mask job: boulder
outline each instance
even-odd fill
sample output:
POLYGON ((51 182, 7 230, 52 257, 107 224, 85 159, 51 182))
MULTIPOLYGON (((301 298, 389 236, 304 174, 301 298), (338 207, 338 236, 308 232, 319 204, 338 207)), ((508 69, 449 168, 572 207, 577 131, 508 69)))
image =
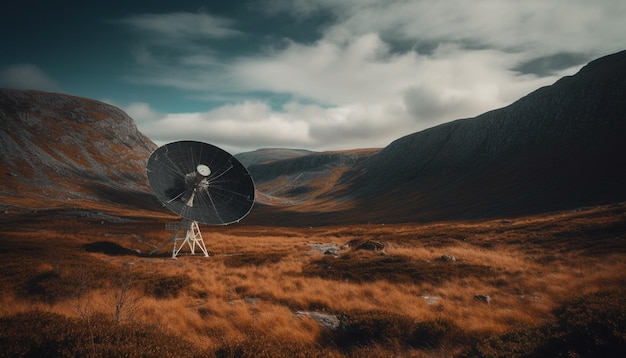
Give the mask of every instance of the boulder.
POLYGON ((474 296, 474 300, 480 302, 487 303, 485 304, 490 304, 491 300, 492 300, 490 296, 486 294, 478 294, 474 296))
POLYGON ((386 245, 383 243, 379 241, 373 240, 367 240, 361 243, 360 243, 354 247, 354 250, 362 250, 379 251, 384 249, 386 245))
POLYGON ((445 262, 456 262, 456 257, 450 254, 445 254, 440 257, 440 261, 445 262))

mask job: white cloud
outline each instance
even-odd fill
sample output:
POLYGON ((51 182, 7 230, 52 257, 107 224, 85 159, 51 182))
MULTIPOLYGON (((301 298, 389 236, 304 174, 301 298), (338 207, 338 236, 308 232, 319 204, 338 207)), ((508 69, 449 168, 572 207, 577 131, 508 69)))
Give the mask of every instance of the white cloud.
POLYGON ((290 112, 273 112, 267 104, 257 101, 248 101, 233 105, 226 105, 206 112, 165 114, 159 114, 153 110, 146 104, 136 104, 123 108, 132 118, 136 115, 142 116, 147 114, 152 117, 152 121, 137 120, 138 126, 140 130, 158 144, 164 144, 171 141, 189 139, 213 143, 234 153, 270 146, 275 143, 289 147, 308 145, 314 144, 308 136, 308 127, 306 122, 299 120, 290 112))
POLYGON ((387 38, 420 42, 455 42, 473 46, 494 48, 513 51, 531 51, 535 55, 563 52, 582 52, 602 55, 621 50, 624 46, 622 19, 626 16, 626 3, 620 0, 589 1, 585 0, 534 0, 528 1, 506 0, 448 0, 444 1, 434 0, 411 1, 401 0, 347 0, 343 1, 323 0, 273 0, 269 8, 275 11, 282 11, 298 16, 307 16, 325 11, 332 13, 338 20, 326 30, 326 37, 338 38, 376 32, 387 38))
POLYGON ((212 143, 234 153, 270 147, 305 148, 319 151, 362 147, 363 139, 369 139, 367 147, 382 147, 405 133, 403 129, 412 124, 410 119, 405 116, 403 108, 397 105, 367 107, 360 105, 342 107, 324 108, 317 105, 304 105, 294 102, 287 103, 279 110, 273 110, 265 103, 257 101, 246 101, 233 105, 225 105, 206 112, 166 114, 155 111, 147 103, 135 103, 121 108, 133 118, 141 131, 159 145, 178 140, 197 140, 212 143), (390 118, 381 122, 382 117, 390 118))
MULTIPOLYGON (((154 115, 148 107, 128 108, 141 117, 145 112, 157 120, 143 123, 143 132, 157 142, 187 138, 210 141, 238 152, 263 147, 302 147, 315 150, 383 146, 398 137, 455 119, 471 117, 508 104, 538 88, 555 82, 560 76, 574 74, 581 64, 560 63, 536 73, 520 73, 517 69, 533 60, 560 54, 579 54, 579 58, 590 59, 626 48, 623 26, 617 26, 626 15, 624 1, 497 1, 493 0, 461 1, 298 0, 294 1, 271 1, 268 9, 302 17, 329 11, 335 20, 317 41, 304 44, 290 38, 280 47, 221 62, 208 49, 191 46, 173 63, 146 49, 137 53, 150 73, 134 74, 133 82, 178 88, 193 93, 194 98, 234 99, 220 107, 200 113, 154 115), (254 97, 252 93, 279 94, 290 100, 277 108, 254 97)), ((216 36, 220 32, 209 26, 197 30, 179 22, 190 18, 179 13, 157 17, 138 16, 131 19, 134 26, 170 37, 216 36)), ((232 22, 224 21, 215 25, 225 31, 222 36, 239 35, 232 22)))
POLYGON ((375 34, 365 34, 342 44, 338 44, 323 39, 313 44, 307 45, 292 43, 282 51, 256 57, 249 57, 234 63, 231 69, 238 82, 244 90, 265 91, 288 93, 326 103, 339 104, 386 100, 397 97, 398 92, 412 84, 415 80, 413 73, 420 60, 412 53, 394 55, 390 54, 387 45, 375 34))
POLYGON ((127 17, 118 21, 146 32, 152 35, 156 35, 160 38, 183 40, 201 38, 227 38, 242 35, 240 31, 234 29, 232 20, 215 16, 201 12, 196 13, 186 12, 173 12, 175 13, 155 14, 144 14, 127 17))
MULTIPOLYGON (((123 108, 126 113, 139 125, 146 123, 151 123, 160 120, 167 115, 157 111, 150 107, 148 103, 139 102, 135 102, 128 105, 123 108)), ((110 104, 117 105, 112 103, 110 104)))
POLYGON ((12 66, 5 68, 0 71, 0 86, 3 87, 28 90, 33 89, 47 91, 59 91, 61 87, 57 82, 36 65, 30 64, 17 64, 12 66))
POLYGON ((507 104, 539 87, 556 81, 557 77, 545 77, 523 76, 509 69, 518 63, 520 56, 492 50, 468 51, 455 44, 442 44, 430 55, 420 55, 414 52, 395 54, 374 34, 366 34, 342 45, 323 40, 308 46, 294 43, 283 50, 263 57, 246 59, 234 65, 233 70, 239 77, 239 84, 249 90, 266 90, 292 94, 324 104, 328 107, 319 110, 315 119, 303 115, 310 127, 310 137, 318 147, 341 147, 384 146, 397 137, 455 119, 470 117, 507 104))

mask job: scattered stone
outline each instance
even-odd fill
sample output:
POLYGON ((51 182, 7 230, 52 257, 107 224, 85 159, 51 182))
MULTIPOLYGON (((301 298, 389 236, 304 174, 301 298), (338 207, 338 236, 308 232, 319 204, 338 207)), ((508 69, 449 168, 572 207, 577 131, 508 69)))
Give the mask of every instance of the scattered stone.
POLYGON ((386 245, 383 243, 379 241, 371 240, 367 240, 363 242, 354 247, 354 250, 362 250, 379 251, 384 249, 386 245))
POLYGON ((518 295, 517 297, 519 301, 524 302, 535 302, 539 301, 539 297, 534 295, 518 295))
POLYGON ((258 303, 258 298, 253 297, 245 296, 244 299, 245 302, 252 305, 256 305, 257 301, 258 303))
POLYGON ((440 261, 445 262, 456 262, 456 257, 450 254, 445 254, 440 257, 440 261))
POLYGON ((423 298, 425 300, 427 304, 432 305, 436 305, 440 303, 441 297, 436 296, 424 295, 423 298))
POLYGON ((313 318, 316 321, 322 326, 327 328, 331 330, 335 330, 339 327, 340 323, 339 319, 336 315, 310 311, 295 311, 296 316, 305 316, 313 318))
POLYGON ((315 244, 310 244, 311 250, 314 253, 320 253, 328 255, 338 255, 338 247, 336 243, 313 243, 315 244), (331 252, 335 252, 334 254, 331 252))
POLYGON ((474 300, 488 304, 490 304, 491 300, 492 300, 490 296, 486 294, 478 294, 474 296, 474 300))

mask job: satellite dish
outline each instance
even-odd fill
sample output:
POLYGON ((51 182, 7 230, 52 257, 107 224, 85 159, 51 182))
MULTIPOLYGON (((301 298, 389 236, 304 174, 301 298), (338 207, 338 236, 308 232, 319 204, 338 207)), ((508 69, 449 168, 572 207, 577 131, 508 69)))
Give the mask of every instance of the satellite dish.
POLYGON ((196 244, 208 256, 199 228, 198 223, 209 225, 227 225, 239 221, 249 213, 254 203, 255 189, 253 181, 247 169, 235 157, 223 150, 210 144, 194 141, 178 141, 161 146, 151 154, 147 164, 147 175, 149 184, 158 199, 170 210, 182 217, 182 222, 169 223, 165 226, 174 232, 174 237, 152 252, 154 253, 164 246, 173 241, 174 243, 173 257, 175 257, 184 245, 188 244, 193 255, 196 244), (177 236, 180 231, 187 232, 184 238, 177 236), (177 249, 178 240, 184 241, 177 249))

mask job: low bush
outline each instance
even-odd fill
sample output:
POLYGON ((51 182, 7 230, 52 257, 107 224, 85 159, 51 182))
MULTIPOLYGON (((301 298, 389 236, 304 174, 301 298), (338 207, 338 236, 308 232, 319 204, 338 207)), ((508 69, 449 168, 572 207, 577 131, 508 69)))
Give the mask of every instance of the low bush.
POLYGON ((0 318, 0 356, 11 357, 45 357, 122 356, 131 356, 135 357, 150 356, 169 357, 202 356, 201 352, 188 353, 188 345, 179 338, 155 328, 139 325, 121 325, 103 316, 93 316, 84 319, 70 318, 58 314, 40 311, 31 311, 10 316, 0 318))
POLYGON ((156 275, 158 276, 150 276, 142 280, 143 287, 146 294, 159 299, 172 298, 176 298, 183 290, 188 288, 191 285, 192 281, 190 277, 186 275, 162 276, 156 275))
POLYGON ((479 277, 493 277, 494 273, 487 266, 456 262, 452 264, 443 262, 431 262, 400 255, 381 255, 374 252, 353 252, 343 255, 338 258, 328 256, 315 260, 304 266, 302 271, 305 276, 315 276, 326 279, 354 282, 369 282, 384 280, 394 283, 418 283, 425 282, 438 283, 455 278, 459 278, 472 276, 479 277))
POLYGON ((288 340, 282 340, 268 337, 256 336, 249 334, 245 340, 229 342, 225 343, 214 352, 214 356, 218 358, 297 358, 332 357, 333 355, 331 350, 319 346, 295 344, 288 340))
POLYGON ((557 318, 556 322, 548 323, 542 326, 525 328, 490 337, 477 344, 467 356, 496 357, 537 357, 541 356, 564 357, 611 357, 626 356, 626 298, 623 293, 613 292, 609 293, 598 293, 584 296, 566 303, 554 312, 557 318))
POLYGON ((227 267, 233 268, 249 266, 259 266, 267 264, 271 264, 279 262, 285 255, 280 253, 274 252, 268 253, 243 253, 224 257, 224 265, 227 267))
POLYGON ((352 349, 358 347, 373 345, 382 345, 391 347, 428 349, 440 347, 445 341, 457 336, 461 333, 459 328, 451 321, 442 319, 418 321, 411 317, 383 311, 358 311, 344 314, 340 328, 331 334, 330 338, 335 345, 343 349, 352 349))

